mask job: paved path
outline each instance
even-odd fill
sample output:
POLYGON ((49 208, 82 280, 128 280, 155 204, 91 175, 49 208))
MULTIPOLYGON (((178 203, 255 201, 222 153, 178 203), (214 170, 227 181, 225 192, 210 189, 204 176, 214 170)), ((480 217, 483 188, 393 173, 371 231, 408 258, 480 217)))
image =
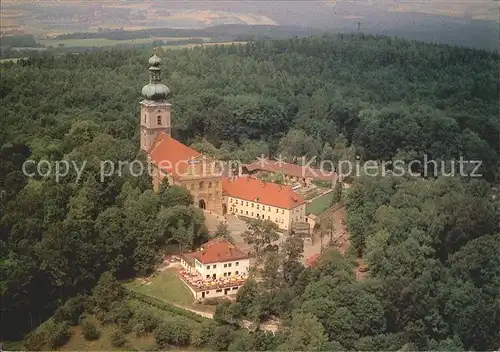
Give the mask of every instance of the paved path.
MULTIPOLYGON (((213 319, 213 313, 206 312, 197 310, 183 306, 170 302, 169 303, 179 308, 186 310, 204 317, 209 319, 213 319)), ((259 328, 263 330, 271 332, 275 332, 278 331, 279 327, 279 323, 277 322, 264 322, 259 325, 259 328)), ((253 329, 254 325, 251 321, 243 320, 242 323, 243 327, 247 329, 253 329)))

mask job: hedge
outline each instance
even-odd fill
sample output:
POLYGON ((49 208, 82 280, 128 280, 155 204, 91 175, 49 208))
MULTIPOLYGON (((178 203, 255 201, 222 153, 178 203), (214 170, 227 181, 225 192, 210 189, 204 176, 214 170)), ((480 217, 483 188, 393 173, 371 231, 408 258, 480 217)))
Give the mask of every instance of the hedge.
POLYGON ((154 297, 150 296, 146 294, 134 291, 126 287, 127 295, 131 298, 137 300, 155 307, 161 310, 186 317, 199 323, 203 323, 209 319, 202 316, 193 312, 183 309, 172 304, 154 297))

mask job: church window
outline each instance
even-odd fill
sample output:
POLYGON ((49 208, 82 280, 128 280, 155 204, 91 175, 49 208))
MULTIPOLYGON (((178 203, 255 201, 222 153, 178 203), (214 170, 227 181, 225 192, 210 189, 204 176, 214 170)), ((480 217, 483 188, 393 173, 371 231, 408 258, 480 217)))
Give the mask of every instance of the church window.
POLYGON ((161 116, 157 116, 157 124, 160 125, 162 124, 162 120, 161 116))
POLYGON ((205 182, 201 181, 199 183, 199 189, 203 189, 204 187, 204 183, 205 182))
POLYGON ((212 182, 209 182, 208 187, 208 188, 212 188, 212 182))
POLYGON ((146 125, 147 122, 147 118, 145 114, 144 116, 144 122, 146 125))

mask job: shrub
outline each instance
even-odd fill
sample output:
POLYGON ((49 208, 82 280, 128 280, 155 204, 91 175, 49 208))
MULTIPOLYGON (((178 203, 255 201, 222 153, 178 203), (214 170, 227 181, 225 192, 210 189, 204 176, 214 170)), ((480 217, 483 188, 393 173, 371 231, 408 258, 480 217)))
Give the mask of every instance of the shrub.
POLYGON ((128 306, 126 302, 116 302, 112 304, 105 320, 116 324, 122 328, 122 330, 127 332, 130 331, 130 322, 132 318, 133 313, 129 306, 128 306))
POLYGON ((184 346, 189 344, 191 336, 191 328, 190 323, 186 321, 181 319, 175 318, 177 319, 171 319, 166 321, 155 329, 154 336, 156 341, 159 346, 164 346, 168 344, 178 346, 184 346))
POLYGON ((145 327, 143 323, 137 323, 133 326, 132 331, 135 333, 136 337, 140 337, 146 335, 147 333, 146 327, 145 327))
POLYGON ((33 332, 29 334, 28 334, 24 341, 23 342, 24 347, 29 351, 40 351, 45 343, 45 337, 43 333, 37 332, 33 332))
POLYGON ((230 302, 227 298, 223 297, 212 297, 204 300, 203 303, 205 305, 211 305, 216 306, 226 301, 228 301, 230 302))
POLYGON ((57 308, 55 312, 53 317, 56 322, 67 322, 71 325, 78 325, 80 315, 86 310, 87 306, 87 301, 86 297, 80 295, 75 297, 68 299, 65 304, 57 308))
POLYGON ((82 333, 85 340, 91 341, 96 340, 100 337, 100 333, 95 324, 90 321, 84 321, 82 325, 82 333))
POLYGON ((232 336, 231 336, 234 331, 234 328, 228 325, 222 325, 215 328, 210 345, 211 349, 217 351, 222 351, 227 350, 231 342, 232 336))
POLYGON ((155 328, 156 329, 160 322, 160 319, 144 309, 140 308, 135 311, 134 318, 133 317, 134 326, 138 326, 139 325, 143 326, 146 332, 153 332, 155 328))
POLYGON ((121 347, 126 343, 126 339, 124 334, 122 331, 118 330, 117 330, 110 334, 109 338, 111 343, 113 347, 121 347))
POLYGON ((208 346, 212 340, 214 335, 214 331, 217 326, 215 322, 212 321, 208 321, 201 324, 197 324, 194 328, 192 332, 191 341, 192 346, 196 348, 200 348, 208 346))
POLYGON ((93 290, 93 295, 96 305, 100 306, 101 308, 106 309, 114 302, 120 301, 124 298, 125 292, 124 288, 116 279, 113 274, 109 272, 106 272, 102 274, 93 290))
POLYGON ((45 337, 46 341, 50 348, 55 349, 62 346, 69 340, 70 334, 69 325, 66 323, 61 323, 53 322, 46 327, 45 333, 45 337))

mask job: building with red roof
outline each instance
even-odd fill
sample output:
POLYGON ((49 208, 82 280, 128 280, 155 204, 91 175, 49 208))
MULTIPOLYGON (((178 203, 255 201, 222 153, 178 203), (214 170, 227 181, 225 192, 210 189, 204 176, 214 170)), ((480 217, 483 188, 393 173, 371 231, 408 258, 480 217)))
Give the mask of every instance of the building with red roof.
POLYGON ((251 177, 222 177, 223 187, 224 203, 230 213, 237 215, 256 219, 269 220, 277 224, 280 229, 287 230, 291 229, 292 222, 304 222, 306 217, 305 210, 306 203, 303 197, 295 192, 290 186, 267 182, 251 177))
MULTIPOLYGON (((260 181, 252 178, 243 178, 231 179, 223 177, 224 167, 222 162, 208 157, 174 139, 171 135, 171 105, 167 100, 169 88, 161 82, 160 58, 154 54, 149 60, 150 82, 142 88, 142 93, 144 100, 140 102, 140 136, 141 150, 147 153, 152 169, 153 186, 157 192, 163 180, 167 179, 169 184, 186 188, 191 194, 195 203, 199 208, 223 215, 229 212, 236 214, 275 222, 284 230, 291 229, 291 221, 305 221, 305 200, 289 187, 260 181)), ((286 164, 285 170, 296 170, 297 165, 286 164)))
POLYGON ((169 184, 183 187, 189 190, 193 197, 194 201, 200 208, 208 210, 218 214, 222 214, 222 164, 203 155, 171 137, 171 104, 167 102, 168 87, 161 82, 160 58, 155 54, 149 59, 150 83, 143 87, 142 92, 144 99, 141 103, 140 130, 141 150, 147 153, 152 169, 153 186, 156 192, 166 177, 169 184))
POLYGON ((284 177, 286 182, 291 182, 289 183, 297 182, 305 186, 311 184, 313 180, 317 180, 335 183, 337 179, 337 173, 313 168, 307 166, 303 166, 294 164, 286 163, 282 161, 264 160, 258 160, 243 166, 242 169, 244 173, 255 176, 261 176, 266 173, 282 174, 284 177))
POLYGON ((227 240, 222 238, 216 238, 204 244, 197 251, 181 254, 180 261, 184 269, 180 273, 181 278, 194 294, 195 298, 200 299, 235 294, 238 288, 242 286, 247 278, 249 269, 249 256, 237 247, 227 240))

